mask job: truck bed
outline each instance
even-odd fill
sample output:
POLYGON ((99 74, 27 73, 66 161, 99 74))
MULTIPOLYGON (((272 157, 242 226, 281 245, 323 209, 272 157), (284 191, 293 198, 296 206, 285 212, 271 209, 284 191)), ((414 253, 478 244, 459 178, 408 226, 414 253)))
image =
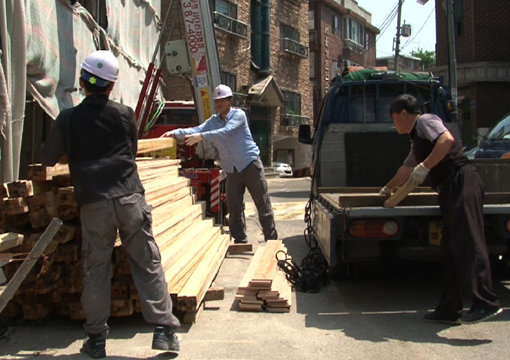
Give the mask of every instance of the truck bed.
MULTIPOLYGON (((321 202, 335 212, 343 212, 355 217, 362 216, 369 216, 374 217, 381 216, 419 216, 440 215, 437 196, 437 193, 429 187, 419 187, 414 190, 397 206, 393 208, 384 208, 383 204, 387 197, 378 194, 379 188, 373 187, 324 187, 319 189, 319 198, 321 202)), ((486 192, 484 202, 484 214, 497 214, 508 213, 510 208, 510 192, 486 192)))

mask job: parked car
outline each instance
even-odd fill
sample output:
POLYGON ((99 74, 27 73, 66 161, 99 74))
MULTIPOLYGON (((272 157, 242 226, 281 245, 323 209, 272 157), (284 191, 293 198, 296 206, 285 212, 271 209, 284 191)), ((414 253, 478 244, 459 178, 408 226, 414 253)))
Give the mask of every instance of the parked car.
POLYGON ((510 112, 500 120, 491 130, 485 139, 481 140, 476 150, 470 150, 474 152, 474 158, 510 158, 510 112))
POLYGON ((273 164, 273 168, 276 173, 281 177, 291 177, 293 176, 293 172, 291 167, 289 164, 280 162, 276 162, 274 163, 273 164))

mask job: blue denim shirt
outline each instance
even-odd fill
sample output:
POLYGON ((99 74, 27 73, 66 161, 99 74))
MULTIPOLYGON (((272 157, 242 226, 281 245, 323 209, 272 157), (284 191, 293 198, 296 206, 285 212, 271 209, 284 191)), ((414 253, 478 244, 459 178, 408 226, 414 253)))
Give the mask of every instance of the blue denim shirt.
POLYGON ((245 112, 240 109, 232 108, 226 117, 224 122, 217 113, 203 123, 196 127, 179 129, 173 133, 177 138, 181 138, 188 134, 201 133, 206 141, 210 141, 216 148, 218 152, 222 169, 229 173, 233 173, 235 169, 240 172, 259 157, 260 152, 258 147, 254 141, 249 128, 247 118, 245 112))

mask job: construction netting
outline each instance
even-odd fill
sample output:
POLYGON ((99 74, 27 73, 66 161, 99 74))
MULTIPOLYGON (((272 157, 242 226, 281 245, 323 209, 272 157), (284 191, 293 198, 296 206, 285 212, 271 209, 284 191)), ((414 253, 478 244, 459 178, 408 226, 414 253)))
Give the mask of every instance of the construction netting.
POLYGON ((80 64, 89 53, 99 49, 110 49, 119 59, 119 79, 111 95, 112 99, 135 108, 145 76, 145 71, 152 60, 159 36, 161 0, 104 0, 107 24, 102 27, 91 13, 78 2, 66 0, 46 1, 20 0, 2 0, 0 4, 0 40, 1 46, 0 99, 1 163, 1 178, 3 182, 16 180, 18 175, 26 96, 27 90, 53 120, 61 110, 78 104, 84 98, 79 89, 80 64))

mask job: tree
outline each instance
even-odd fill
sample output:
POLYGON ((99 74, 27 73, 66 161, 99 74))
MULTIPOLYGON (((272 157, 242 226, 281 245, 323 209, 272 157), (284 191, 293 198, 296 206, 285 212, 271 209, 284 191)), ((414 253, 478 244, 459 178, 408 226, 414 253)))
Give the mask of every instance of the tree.
POLYGON ((421 59, 420 62, 421 69, 424 70, 435 64, 436 60, 434 51, 429 51, 418 48, 416 51, 412 51, 411 54, 413 56, 421 59))

